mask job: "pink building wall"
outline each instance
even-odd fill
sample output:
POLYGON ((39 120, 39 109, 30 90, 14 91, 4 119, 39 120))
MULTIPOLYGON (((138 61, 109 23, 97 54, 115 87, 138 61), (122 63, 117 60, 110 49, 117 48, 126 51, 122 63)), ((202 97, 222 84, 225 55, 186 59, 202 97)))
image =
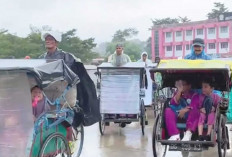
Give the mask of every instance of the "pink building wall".
POLYGON ((196 30, 198 29, 202 29, 204 30, 204 34, 203 38, 205 42, 205 50, 207 53, 207 44, 210 43, 216 43, 216 53, 219 53, 219 43, 224 42, 228 42, 229 52, 225 55, 232 55, 232 21, 225 21, 221 22, 215 21, 203 21, 196 23, 196 22, 181 24, 177 24, 175 27, 174 25, 170 26, 167 25, 166 27, 154 28, 152 30, 152 42, 151 46, 152 54, 152 60, 154 60, 155 56, 155 31, 159 31, 159 54, 160 58, 165 59, 171 58, 172 59, 176 58, 175 53, 176 45, 182 45, 183 56, 181 57, 184 57, 186 53, 185 48, 185 47, 188 43, 192 44, 192 39, 190 42, 185 39, 185 36, 186 30, 192 30, 193 39, 195 39, 196 30), (228 30, 229 36, 228 38, 220 38, 219 34, 221 25, 222 26, 228 26, 228 30), (216 38, 214 39, 208 39, 208 33, 207 29, 213 27, 214 27, 216 32, 216 38), (165 57, 165 46, 172 46, 172 56, 170 57, 165 57), (166 32, 171 32, 172 34, 172 38, 173 38, 172 42, 165 42, 165 38, 166 32), (176 34, 175 32, 178 31, 182 31, 182 41, 176 41, 175 38, 176 34))

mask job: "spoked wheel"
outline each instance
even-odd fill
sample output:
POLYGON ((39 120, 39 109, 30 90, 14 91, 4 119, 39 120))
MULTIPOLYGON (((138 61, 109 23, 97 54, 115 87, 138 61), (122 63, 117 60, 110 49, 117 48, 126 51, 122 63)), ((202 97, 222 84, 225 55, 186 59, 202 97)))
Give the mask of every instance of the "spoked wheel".
POLYGON ((226 152, 228 144, 228 140, 229 140, 227 136, 227 127, 225 125, 226 116, 225 118, 224 115, 220 115, 219 118, 219 122, 217 128, 218 126, 217 135, 218 151, 218 153, 219 157, 224 157, 226 156, 226 152))
POLYGON ((104 135, 105 129, 105 123, 103 119, 102 118, 99 122, 99 128, 101 135, 104 135))
POLYGON ((167 149, 167 145, 163 145, 159 142, 158 141, 160 138, 161 140, 161 130, 160 115, 159 113, 156 117, 156 118, 153 129, 152 141, 153 155, 155 157, 165 157, 167 149))
POLYGON ((82 151, 84 140, 84 128, 82 124, 80 126, 76 128, 72 128, 73 130, 72 139, 73 137, 73 143, 71 144, 74 144, 70 146, 70 145, 68 146, 73 147, 69 149, 71 149, 72 157, 79 157, 82 151))
POLYGON ((41 148, 39 157, 71 157, 71 153, 66 137, 59 133, 54 133, 50 135, 49 135, 47 139, 45 141, 41 148))
POLYGON ((145 124, 146 118, 145 111, 145 107, 143 99, 141 99, 140 110, 140 123, 142 131, 143 136, 144 134, 145 124))

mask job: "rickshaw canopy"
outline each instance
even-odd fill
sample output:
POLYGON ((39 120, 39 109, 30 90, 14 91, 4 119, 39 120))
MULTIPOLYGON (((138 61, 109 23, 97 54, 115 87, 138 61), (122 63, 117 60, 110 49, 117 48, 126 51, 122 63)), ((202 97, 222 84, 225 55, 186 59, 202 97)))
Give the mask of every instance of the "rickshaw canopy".
POLYGON ((214 85, 216 90, 225 91, 229 91, 230 89, 230 81, 232 65, 232 61, 209 60, 161 60, 161 61, 157 67, 150 70, 151 75, 154 75, 154 73, 158 72, 161 74, 162 78, 162 86, 163 88, 168 87, 175 87, 175 81, 179 80, 180 79, 186 79, 191 82, 192 86, 192 88, 201 88, 201 82, 204 78, 205 77, 212 77, 215 83, 214 85))
POLYGON ((25 72, 29 75, 33 75, 31 76, 36 78, 37 84, 43 88, 47 86, 50 83, 54 81, 65 80, 67 81, 69 85, 73 86, 79 82, 79 77, 71 70, 69 68, 64 62, 63 60, 53 60, 35 59, 31 59, 27 60, 23 59, 0 59, 0 72, 9 71, 25 72))
POLYGON ((98 71, 100 71, 99 75, 101 79, 100 94, 101 98, 100 99, 100 109, 101 113, 122 114, 138 114, 140 110, 140 91, 143 87, 145 83, 144 84, 145 67, 145 63, 141 62, 131 62, 121 66, 114 66, 110 63, 103 63, 97 67, 98 71))

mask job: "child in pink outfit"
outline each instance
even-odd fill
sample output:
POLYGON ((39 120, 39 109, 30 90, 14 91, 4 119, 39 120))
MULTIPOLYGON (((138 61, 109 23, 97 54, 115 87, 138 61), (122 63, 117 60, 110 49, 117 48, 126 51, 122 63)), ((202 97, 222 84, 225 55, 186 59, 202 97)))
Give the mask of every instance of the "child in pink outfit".
POLYGON ((45 102, 45 98, 44 98, 42 89, 40 87, 36 86, 34 86, 31 90, 32 106, 33 115, 34 117, 33 116, 34 121, 43 113, 50 110, 50 106, 45 102))
POLYGON ((213 126, 215 122, 215 112, 218 104, 221 99, 217 94, 213 93, 214 87, 212 81, 207 79, 202 82, 202 94, 201 96, 205 98, 201 99, 202 100, 207 100, 208 98, 211 107, 210 108, 210 112, 209 110, 207 114, 207 107, 205 107, 203 102, 205 102, 206 101, 201 102, 199 107, 200 109, 200 115, 198 125, 198 129, 199 139, 200 141, 207 140, 205 141, 210 141, 210 136, 212 129, 213 126), (204 136, 202 136, 203 130, 203 126, 206 122, 208 126, 207 134, 204 138, 204 136))
POLYGON ((191 84, 185 80, 180 80, 176 82, 176 84, 177 90, 170 102, 170 108, 166 108, 165 111, 165 119, 167 131, 170 137, 169 140, 180 140, 180 136, 179 131, 176 125, 177 124, 177 120, 178 118, 183 119, 187 119, 188 115, 189 110, 190 112, 190 107, 189 105, 194 94, 195 94, 191 89, 191 84))
POLYGON ((202 82, 202 94, 198 94, 193 97, 191 104, 191 110, 189 113, 189 118, 187 121, 187 130, 185 135, 182 140, 183 141, 187 141, 191 140, 192 132, 194 132, 198 126, 199 140, 210 140, 210 134, 212 130, 212 127, 214 123, 215 119, 215 111, 217 107, 218 102, 220 101, 220 97, 216 94, 213 93, 214 87, 213 88, 212 78, 205 78, 202 82), (206 137, 204 137, 202 136, 203 130, 203 126, 206 120, 207 118, 208 129, 206 137), (198 117, 197 119, 193 119, 190 117, 198 117), (196 125, 197 123, 197 127, 196 125))

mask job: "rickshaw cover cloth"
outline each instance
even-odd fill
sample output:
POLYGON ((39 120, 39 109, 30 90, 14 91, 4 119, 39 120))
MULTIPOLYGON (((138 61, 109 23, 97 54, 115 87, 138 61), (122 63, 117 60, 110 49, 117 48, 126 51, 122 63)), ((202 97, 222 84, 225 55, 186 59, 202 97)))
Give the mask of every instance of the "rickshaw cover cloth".
POLYGON ((204 77, 209 76, 213 78, 215 83, 215 88, 216 90, 225 91, 230 91, 230 78, 231 74, 232 62, 231 61, 209 60, 161 60, 157 68, 154 68, 150 70, 150 71, 152 75, 156 72, 157 72, 161 73, 162 77, 162 87, 175 87, 175 81, 181 78, 186 78, 191 81, 193 89, 194 88, 201 88, 201 81, 204 77))
POLYGON ((134 63, 136 64, 131 63, 126 65, 122 67, 113 67, 110 63, 106 63, 101 65, 98 69, 101 69, 101 75, 100 98, 100 109, 101 113, 127 114, 138 114, 140 110, 140 91, 141 73, 141 69, 145 70, 144 69, 145 65, 140 63, 134 63))
MULTIPOLYGON (((33 138, 34 130, 33 116, 32 112, 31 95, 30 90, 32 82, 42 87, 42 88, 46 87, 51 83, 60 80, 65 80, 72 86, 76 85, 79 81, 79 78, 66 66, 62 60, 51 61, 45 60, 5 60, 1 59, 0 62, 0 157, 26 157, 30 155, 33 156, 37 156, 42 145, 44 139, 51 133, 58 130, 62 134, 66 135, 65 127, 59 125, 54 128, 47 130, 42 127, 38 135, 33 138), (35 82, 33 81, 31 82, 34 78, 35 82), (42 140, 38 140, 38 138, 42 140)), ((49 153, 54 152, 54 148, 49 147, 45 153, 49 153)))
POLYGON ((30 136, 34 126, 33 122, 33 118, 31 102, 30 87, 26 73, 18 71, 19 72, 7 71, 0 71, 0 157, 27 157, 28 155, 26 152, 28 144, 30 146, 30 136))
POLYGON ((45 87, 50 83, 54 81, 61 80, 66 80, 71 86, 76 85, 79 81, 79 79, 77 75, 71 70, 69 68, 64 62, 63 60, 54 60, 34 59, 27 60, 21 59, 0 59, 0 71, 24 71, 28 72, 29 75, 34 75, 31 77, 35 77, 36 80, 39 86, 44 87, 45 87))

